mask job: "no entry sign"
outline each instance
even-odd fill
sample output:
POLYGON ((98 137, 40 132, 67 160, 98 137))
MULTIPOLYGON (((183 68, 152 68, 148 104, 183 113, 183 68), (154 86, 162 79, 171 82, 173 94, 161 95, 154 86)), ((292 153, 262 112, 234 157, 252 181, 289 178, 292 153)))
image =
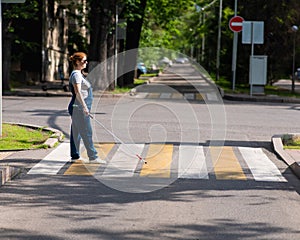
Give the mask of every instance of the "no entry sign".
POLYGON ((229 22, 229 28, 234 32, 238 32, 242 31, 243 27, 243 23, 244 19, 242 17, 238 16, 235 16, 231 18, 229 22))

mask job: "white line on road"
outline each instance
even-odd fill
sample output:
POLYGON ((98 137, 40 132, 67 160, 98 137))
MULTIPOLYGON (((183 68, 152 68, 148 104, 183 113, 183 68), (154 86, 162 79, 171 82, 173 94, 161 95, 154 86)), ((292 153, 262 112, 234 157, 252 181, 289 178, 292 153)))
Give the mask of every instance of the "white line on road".
POLYGON ((61 143, 59 146, 50 153, 42 160, 33 167, 28 173, 29 174, 42 174, 53 175, 57 174, 62 167, 70 160, 70 155, 69 151, 70 151, 69 143, 61 143))
POLYGON ((242 155, 250 169, 255 180, 258 181, 274 181, 284 182, 288 181, 281 175, 281 173, 276 166, 265 154, 262 150, 261 148, 253 148, 239 147, 239 149, 242 155))
POLYGON ((132 153, 131 152, 141 155, 142 152, 144 148, 144 144, 122 144, 118 149, 105 169, 102 175, 102 177, 132 177, 137 166, 140 160, 132 153), (131 149, 130 151, 129 153, 129 149, 131 149))
POLYGON ((179 150, 179 165, 178 174, 179 178, 198 179, 208 179, 208 175, 203 147, 201 146, 184 145, 180 145, 179 150))

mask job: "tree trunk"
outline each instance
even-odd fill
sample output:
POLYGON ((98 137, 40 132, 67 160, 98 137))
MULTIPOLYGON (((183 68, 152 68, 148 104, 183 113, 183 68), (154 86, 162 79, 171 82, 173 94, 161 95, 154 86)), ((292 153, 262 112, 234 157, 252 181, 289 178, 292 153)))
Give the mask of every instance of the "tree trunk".
MULTIPOLYGON (((2 90, 5 91, 10 91, 10 82, 11 62, 11 50, 13 35, 7 31, 8 27, 11 25, 11 21, 4 18, 2 18, 2 34, 3 38, 2 55, 2 90)), ((2 11, 4 12, 6 9, 7 5, 3 3, 3 7, 2 11)))
POLYGON ((139 6, 137 14, 141 17, 136 17, 133 21, 129 19, 127 20, 126 41, 126 51, 137 49, 129 54, 126 54, 125 58, 125 62, 126 66, 124 67, 128 70, 124 70, 124 77, 123 84, 126 86, 132 85, 134 83, 135 67, 137 62, 137 58, 139 43, 143 22, 144 14, 146 6, 146 0, 141 0, 139 6))
POLYGON ((11 59, 11 50, 12 36, 10 33, 6 33, 3 38, 3 45, 2 50, 3 48, 2 57, 3 60, 2 65, 2 83, 3 91, 10 91, 10 85, 11 59))
POLYGON ((111 0, 105 0, 101 1, 95 0, 91 2, 91 16, 90 20, 91 24, 91 42, 89 51, 90 65, 91 70, 95 67, 97 67, 97 74, 93 74, 98 76, 94 83, 94 88, 104 90, 111 87, 110 85, 114 82, 112 77, 111 79, 111 72, 114 72, 113 66, 110 63, 108 67, 107 57, 111 55, 109 52, 110 48, 114 48, 113 42, 109 41, 109 33, 114 22, 115 5, 115 1, 111 2, 111 0), (108 49, 108 41, 111 46, 108 49))

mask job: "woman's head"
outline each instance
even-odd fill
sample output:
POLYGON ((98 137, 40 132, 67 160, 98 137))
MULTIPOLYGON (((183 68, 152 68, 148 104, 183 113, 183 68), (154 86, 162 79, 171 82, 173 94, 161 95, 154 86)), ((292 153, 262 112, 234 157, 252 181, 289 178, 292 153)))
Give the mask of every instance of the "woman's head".
POLYGON ((69 59, 72 63, 74 68, 78 68, 82 69, 86 68, 87 60, 87 55, 83 52, 78 52, 74 53, 71 57, 70 55, 69 59))

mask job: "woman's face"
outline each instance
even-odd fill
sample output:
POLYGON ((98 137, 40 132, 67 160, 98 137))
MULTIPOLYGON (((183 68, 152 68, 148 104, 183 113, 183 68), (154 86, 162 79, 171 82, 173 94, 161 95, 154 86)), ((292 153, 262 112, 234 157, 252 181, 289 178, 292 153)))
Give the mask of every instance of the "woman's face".
POLYGON ((76 66, 80 67, 81 70, 85 68, 86 68, 88 61, 87 63, 87 58, 85 57, 80 61, 78 61, 78 65, 76 66))

